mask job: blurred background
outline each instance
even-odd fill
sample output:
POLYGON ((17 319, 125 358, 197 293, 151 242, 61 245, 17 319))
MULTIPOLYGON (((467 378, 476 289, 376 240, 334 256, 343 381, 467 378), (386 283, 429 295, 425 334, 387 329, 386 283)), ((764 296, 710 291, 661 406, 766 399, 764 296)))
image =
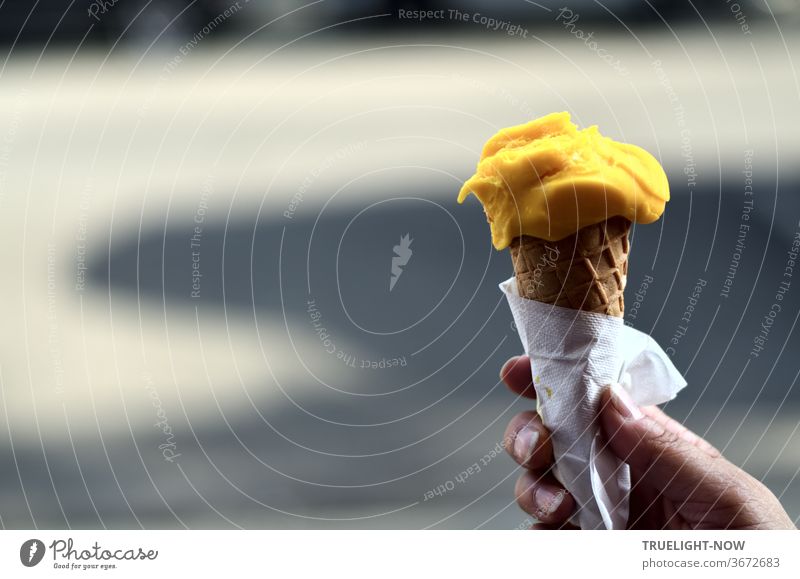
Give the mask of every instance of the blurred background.
POLYGON ((6 528, 521 528, 531 523, 512 501, 517 465, 497 448, 509 418, 532 404, 515 398, 497 381, 500 365, 522 349, 498 283, 512 275, 509 255, 492 249, 484 216, 476 200, 456 205, 456 191, 473 171, 483 142, 500 128, 566 109, 580 127, 596 123, 607 136, 641 145, 661 159, 670 177, 672 199, 662 221, 635 229, 625 320, 666 346, 690 384, 666 409, 775 491, 795 521, 800 515, 800 398, 797 321, 800 314, 800 276, 791 246, 800 233, 800 84, 797 77, 799 1, 567 1, 428 2, 256 1, 0 1, 0 247, 5 274, 0 291, 0 524, 6 528), (408 260, 392 281, 392 260, 407 235, 408 260), (697 284, 705 284, 695 304, 689 300, 697 284))

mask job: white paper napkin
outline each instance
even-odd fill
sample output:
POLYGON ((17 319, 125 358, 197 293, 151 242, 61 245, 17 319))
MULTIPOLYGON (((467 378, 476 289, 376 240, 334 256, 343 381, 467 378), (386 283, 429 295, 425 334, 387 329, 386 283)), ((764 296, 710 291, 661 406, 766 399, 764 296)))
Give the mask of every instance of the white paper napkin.
POLYGON ((523 347, 531 360, 539 415, 551 433, 556 463, 554 474, 573 496, 578 506, 572 522, 584 529, 625 529, 628 517, 628 495, 631 486, 629 468, 608 449, 604 450, 596 419, 601 391, 608 383, 617 382, 624 386, 638 405, 654 405, 673 399, 686 383, 667 355, 650 336, 625 325, 621 318, 563 308, 522 298, 518 295, 515 278, 513 277, 499 285, 508 300, 523 347))

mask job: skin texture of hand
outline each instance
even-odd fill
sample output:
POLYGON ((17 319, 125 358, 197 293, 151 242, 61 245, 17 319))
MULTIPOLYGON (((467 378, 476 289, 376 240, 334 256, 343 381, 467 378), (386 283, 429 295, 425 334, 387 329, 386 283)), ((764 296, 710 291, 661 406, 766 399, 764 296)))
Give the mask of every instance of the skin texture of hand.
MULTIPOLYGON (((655 407, 637 407, 625 390, 620 385, 610 385, 601 395, 600 424, 607 443, 615 455, 630 466, 632 482, 629 522, 630 529, 792 529, 796 528, 776 497, 760 482, 722 457, 715 448, 655 407)), ((515 492, 519 506, 540 521, 532 528, 575 528, 567 523, 576 508, 574 499, 549 472, 553 464, 553 451, 548 432, 535 410, 516 415, 508 425, 505 437, 508 452, 526 470, 517 483, 515 492)), ((510 359, 501 369, 501 378, 514 393, 535 399, 529 358, 523 356, 510 359)))

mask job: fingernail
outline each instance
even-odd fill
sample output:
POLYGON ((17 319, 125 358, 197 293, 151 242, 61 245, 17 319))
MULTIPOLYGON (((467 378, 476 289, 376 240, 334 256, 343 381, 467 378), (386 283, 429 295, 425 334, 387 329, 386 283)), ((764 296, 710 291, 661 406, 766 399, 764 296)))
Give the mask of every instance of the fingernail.
POLYGON ((620 415, 627 419, 640 420, 643 416, 643 414, 624 387, 616 382, 609 385, 611 393, 611 401, 614 407, 620 415))
POLYGON ((515 362, 516 358, 510 358, 503 364, 500 370, 499 375, 501 380, 504 379, 505 375, 506 375, 508 370, 514 362, 515 362))
POLYGON ((536 430, 526 425, 521 428, 517 433, 514 441, 513 452, 518 461, 523 464, 529 460, 535 450, 539 435, 536 430))
POLYGON ((564 499, 565 491, 559 489, 557 491, 551 487, 541 485, 534 492, 534 504, 537 505, 536 518, 543 519, 549 517, 559 508, 564 499))

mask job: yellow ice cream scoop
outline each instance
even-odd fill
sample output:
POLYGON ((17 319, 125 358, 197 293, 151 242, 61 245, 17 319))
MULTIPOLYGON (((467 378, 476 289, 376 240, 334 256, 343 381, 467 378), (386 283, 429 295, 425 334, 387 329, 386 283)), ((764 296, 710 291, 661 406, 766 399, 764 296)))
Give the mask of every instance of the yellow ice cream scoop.
POLYGON ((499 250, 508 247, 512 239, 524 235, 551 241, 563 239, 584 227, 602 222, 614 216, 620 216, 637 223, 651 223, 660 217, 669 198, 669 186, 664 170, 651 154, 638 146, 617 142, 601 135, 596 125, 580 130, 571 122, 569 112, 552 113, 524 124, 500 130, 485 144, 475 175, 466 181, 459 193, 458 202, 462 203, 471 191, 481 202, 491 227, 493 246, 499 250))

